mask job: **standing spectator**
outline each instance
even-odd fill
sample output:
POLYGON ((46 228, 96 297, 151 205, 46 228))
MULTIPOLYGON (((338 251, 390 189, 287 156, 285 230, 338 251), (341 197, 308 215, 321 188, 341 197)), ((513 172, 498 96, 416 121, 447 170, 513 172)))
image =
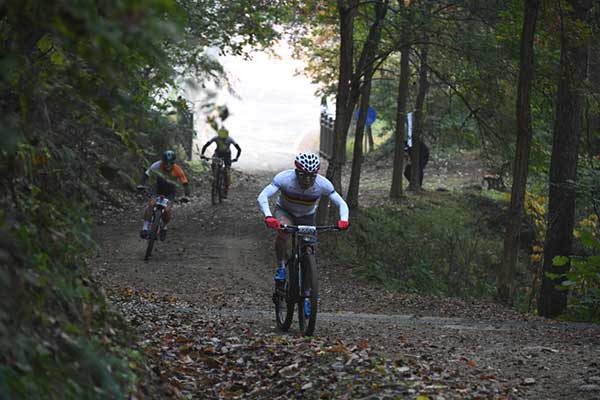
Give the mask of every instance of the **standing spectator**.
MULTIPOLYGON (((429 158, 429 148, 421 140, 419 147, 419 188, 421 188, 423 183, 424 171, 425 167, 428 162, 429 158)), ((405 153, 409 161, 409 164, 407 164, 404 171, 404 175, 410 183, 411 177, 411 163, 410 165, 412 146, 409 146, 407 141, 405 141, 404 146, 405 153)))

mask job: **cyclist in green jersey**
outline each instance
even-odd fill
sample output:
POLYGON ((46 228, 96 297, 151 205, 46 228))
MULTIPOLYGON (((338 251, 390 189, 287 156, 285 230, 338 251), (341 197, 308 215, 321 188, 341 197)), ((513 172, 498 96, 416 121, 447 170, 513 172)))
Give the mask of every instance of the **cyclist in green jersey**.
POLYGON ((214 152, 214 157, 218 157, 223 159, 225 164, 225 180, 224 197, 227 197, 230 181, 230 170, 232 162, 236 162, 239 158, 241 154, 241 148, 234 139, 230 137, 227 129, 223 127, 218 129, 217 134, 204 144, 201 151, 201 158, 205 159, 204 153, 210 144, 214 143, 216 144, 216 148, 214 152), (232 161, 230 146, 233 145, 237 150, 236 156, 232 161))

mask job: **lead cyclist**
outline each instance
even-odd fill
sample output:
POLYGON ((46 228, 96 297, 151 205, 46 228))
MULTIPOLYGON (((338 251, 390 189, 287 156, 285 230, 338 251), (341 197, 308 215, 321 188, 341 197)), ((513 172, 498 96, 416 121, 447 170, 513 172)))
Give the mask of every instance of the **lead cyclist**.
POLYGON ((345 201, 335 190, 332 183, 326 178, 318 174, 320 167, 320 158, 312 152, 302 152, 295 157, 295 169, 288 169, 277 174, 269 185, 264 188, 258 197, 259 207, 265 217, 267 227, 278 230, 275 242, 275 250, 278 268, 274 278, 276 285, 285 281, 286 274, 285 265, 287 258, 287 250, 289 246, 290 234, 280 231, 281 224, 294 225, 315 225, 318 202, 321 196, 329 196, 330 200, 338 207, 339 215, 338 227, 343 230, 349 228, 349 210, 345 201), (269 198, 273 196, 279 192, 280 195, 275 206, 274 214, 272 214, 269 205, 269 198))

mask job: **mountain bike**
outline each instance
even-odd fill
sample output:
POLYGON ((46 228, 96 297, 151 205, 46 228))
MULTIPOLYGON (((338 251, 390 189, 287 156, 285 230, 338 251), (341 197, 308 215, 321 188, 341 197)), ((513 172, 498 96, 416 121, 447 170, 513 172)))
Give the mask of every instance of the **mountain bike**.
MULTIPOLYGON (((204 160, 212 160, 211 166, 212 170, 212 180, 211 197, 211 201, 212 205, 216 205, 218 201, 220 204, 227 195, 225 189, 226 187, 225 160, 220 157, 214 156, 210 158, 203 157, 204 160)), ((232 160, 232 163, 236 161, 237 160, 232 160)))
POLYGON ((336 226, 322 226, 288 225, 282 224, 281 231, 292 234, 292 254, 286 265, 286 281, 282 284, 277 284, 273 296, 277 326, 284 331, 288 331, 293 320, 295 306, 297 305, 299 329, 303 335, 310 336, 314 333, 318 309, 319 290, 318 285, 318 270, 316 254, 317 233, 328 232, 338 232, 342 230, 336 226))
POLYGON ((162 195, 155 195, 147 186, 137 186, 138 190, 142 191, 150 197, 155 197, 155 204, 153 208, 151 221, 148 228, 147 245, 144 260, 147 261, 152 253, 155 241, 159 238, 160 232, 164 225, 163 214, 169 203, 169 199, 162 195))

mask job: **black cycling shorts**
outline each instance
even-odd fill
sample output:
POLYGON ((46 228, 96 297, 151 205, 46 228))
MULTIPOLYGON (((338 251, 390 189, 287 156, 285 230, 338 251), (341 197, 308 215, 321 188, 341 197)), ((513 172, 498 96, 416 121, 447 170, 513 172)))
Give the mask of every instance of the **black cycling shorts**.
POLYGON ((221 152, 216 151, 214 154, 215 157, 223 158, 225 166, 230 167, 232 164, 231 152, 230 151, 221 153, 221 152))

